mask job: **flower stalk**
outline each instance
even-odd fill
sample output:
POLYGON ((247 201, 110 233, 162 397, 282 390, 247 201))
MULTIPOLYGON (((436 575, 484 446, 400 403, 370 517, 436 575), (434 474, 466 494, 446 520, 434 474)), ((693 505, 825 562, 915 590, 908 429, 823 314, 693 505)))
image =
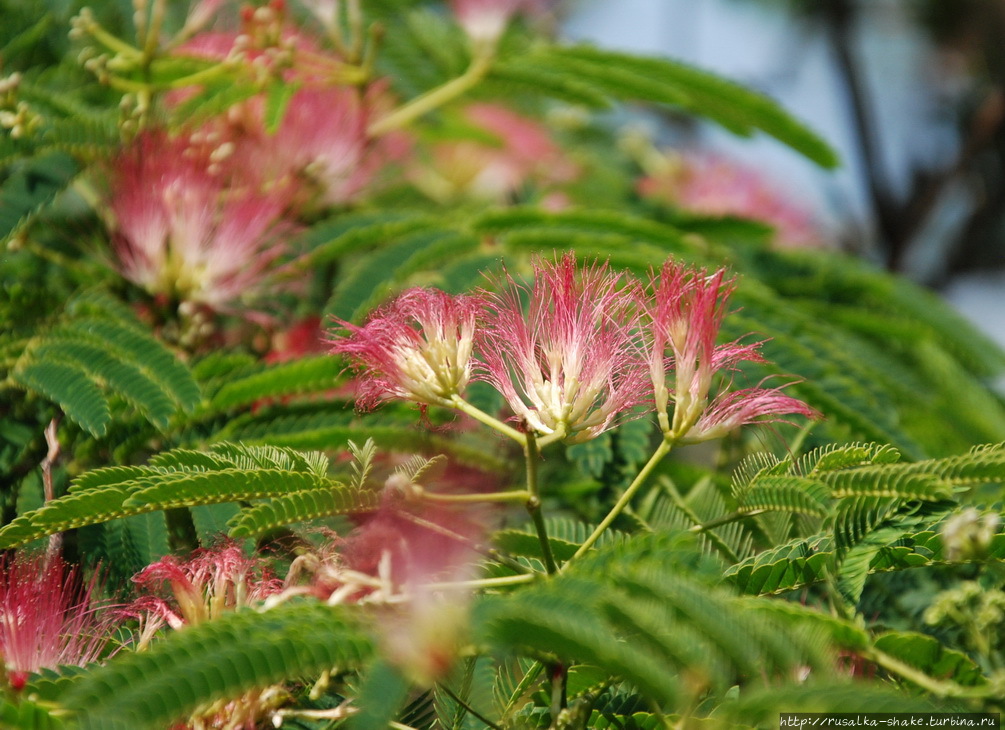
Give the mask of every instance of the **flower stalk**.
POLYGON ((541 544, 544 564, 548 574, 552 575, 558 572, 558 568, 552 552, 541 508, 541 502, 539 494, 538 473, 539 452, 536 438, 532 430, 528 432, 524 451, 525 455, 527 480, 527 491, 530 495, 526 501, 526 508, 531 518, 541 544))
POLYGON ((610 511, 573 555, 572 560, 577 559, 590 550, 607 529, 624 510, 655 468, 672 450, 674 444, 671 440, 664 439, 610 511))
POLYGON ((475 55, 466 71, 459 76, 405 104, 389 114, 373 122, 367 129, 368 136, 374 138, 382 136, 402 128, 419 118, 466 93, 477 85, 488 73, 494 60, 494 48, 489 52, 475 55))

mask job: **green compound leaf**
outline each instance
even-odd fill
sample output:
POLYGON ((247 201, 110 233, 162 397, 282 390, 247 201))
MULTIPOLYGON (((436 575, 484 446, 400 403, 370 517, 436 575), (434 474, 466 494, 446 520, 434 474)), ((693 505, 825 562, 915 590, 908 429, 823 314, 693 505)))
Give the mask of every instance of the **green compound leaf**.
POLYGON ((670 59, 642 57, 599 49, 588 45, 543 48, 527 55, 524 63, 532 64, 542 71, 560 75, 574 75, 578 82, 618 99, 647 101, 679 107, 717 122, 734 133, 745 136, 759 130, 771 136, 826 168, 837 167, 838 159, 834 151, 818 136, 793 118, 772 100, 724 78, 670 59))
POLYGON ((914 632, 888 632, 877 637, 874 643, 875 648, 933 677, 948 679, 965 686, 975 686, 986 682, 979 666, 971 659, 963 653, 944 646, 934 637, 914 632))
POLYGON ((28 389, 33 390, 59 405, 68 417, 94 436, 100 437, 104 434, 111 419, 111 414, 108 403, 98 387, 82 369, 71 364, 52 362, 33 362, 19 367, 11 376, 16 383, 28 389))
POLYGON ((62 704, 75 713, 79 726, 85 730, 135 730, 167 727, 206 702, 237 697, 250 690, 304 678, 312 678, 327 670, 359 667, 373 652, 369 641, 357 627, 352 612, 342 607, 330 607, 313 602, 281 606, 263 613, 246 610, 172 633, 142 653, 122 652, 106 664, 80 678, 67 693, 62 704))
MULTIPOLYGON (((807 538, 800 538, 750 557, 728 568, 723 575, 744 593, 759 595, 777 594, 801 588, 825 580, 827 571, 834 563, 836 548, 832 537, 824 533, 807 538)), ((906 531, 886 539, 878 549, 869 551, 866 571, 870 573, 896 571, 950 563, 943 551, 943 542, 939 533, 930 529, 918 532, 906 531)), ((1005 533, 993 536, 986 559, 1005 562, 1005 533)))
POLYGON ((304 393, 323 391, 327 387, 334 386, 342 369, 342 365, 337 358, 328 356, 305 358, 272 366, 262 371, 229 381, 219 389, 213 397, 210 405, 213 409, 221 410, 249 404, 265 399, 304 393))
MULTIPOLYGON (((359 498, 359 509, 371 509, 373 496, 365 490, 352 490, 326 476, 328 465, 327 457, 318 452, 299 452, 288 448, 221 443, 208 452, 179 449, 156 455, 147 466, 110 467, 85 473, 71 484, 68 494, 20 516, 0 530, 0 550, 13 547, 66 530, 109 521, 118 518, 181 507, 193 507, 282 497, 291 493, 329 490, 335 494, 337 513, 354 511, 354 498, 359 498)), ((166 536, 150 534, 141 541, 152 554, 163 550, 166 536)), ((200 514, 204 530, 211 529, 215 516, 200 514)), ((162 527, 158 519, 147 527, 162 527)))
POLYGON ((363 491, 339 485, 329 487, 299 491, 273 498, 268 502, 244 509, 230 521, 229 535, 235 538, 252 537, 286 525, 338 514, 366 511, 376 508, 380 501, 380 493, 375 491, 363 491))

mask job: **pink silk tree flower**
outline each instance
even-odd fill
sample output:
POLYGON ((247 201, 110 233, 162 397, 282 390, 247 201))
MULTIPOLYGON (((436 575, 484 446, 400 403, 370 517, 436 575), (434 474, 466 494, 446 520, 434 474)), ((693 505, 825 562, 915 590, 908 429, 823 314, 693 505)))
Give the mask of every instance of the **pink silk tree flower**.
MULTIPOLYGON (((387 81, 377 80, 362 88, 346 80, 349 67, 339 55, 323 48, 319 40, 289 24, 286 11, 273 3, 245 15, 241 33, 215 32, 196 35, 176 50, 177 54, 233 63, 242 60, 242 66, 263 75, 263 82, 295 85, 277 129, 270 129, 266 121, 266 95, 265 91, 232 106, 226 114, 208 122, 194 136, 212 139, 231 148, 230 163, 270 185, 279 185, 292 189, 292 202, 297 209, 313 212, 317 207, 345 205, 360 198, 382 174, 407 153, 411 145, 409 137, 399 130, 371 138, 367 131, 372 121, 387 113, 394 103, 387 81)), ((194 86, 177 93, 179 99, 198 93, 194 86)))
POLYGON ((116 223, 114 246, 123 276, 152 294, 208 306, 219 311, 230 310, 264 292, 277 258, 285 251, 280 237, 287 229, 281 218, 287 203, 279 190, 265 196, 252 181, 230 180, 210 171, 210 163, 185 141, 150 132, 142 136, 112 164, 109 200, 116 223))
POLYGON ((14 684, 26 674, 63 665, 84 666, 99 659, 110 641, 117 619, 116 615, 97 599, 98 575, 85 582, 77 570, 66 565, 60 557, 39 553, 34 555, 21 554, 0 558, 0 657, 14 684))
MULTIPOLYGON (((229 612, 239 611, 282 591, 284 582, 274 577, 264 561, 246 556, 236 544, 226 543, 214 548, 197 550, 189 561, 182 562, 170 555, 144 569, 132 579, 139 589, 146 592, 124 611, 140 621, 140 634, 136 650, 143 651, 165 623, 175 630, 215 619, 229 612)), ((249 691, 237 698, 224 698, 200 706, 183 722, 173 727, 180 729, 215 728, 254 728, 263 726, 263 719, 271 717, 274 711, 288 701, 289 692, 279 684, 249 691)))
POLYGON ((824 241, 810 213, 793 201, 792 196, 776 188, 757 171, 721 157, 712 155, 686 154, 638 182, 638 191, 643 197, 670 204, 692 213, 711 216, 737 216, 767 223, 775 228, 773 243, 780 248, 819 247, 824 241))
POLYGON ((534 261, 534 282, 529 290, 510 279, 501 293, 487 295, 489 314, 480 347, 485 360, 485 379, 500 391, 520 422, 538 434, 572 443, 590 440, 615 425, 618 419, 628 417, 630 409, 646 400, 647 383, 644 364, 636 334, 638 321, 636 287, 603 264, 579 269, 571 252, 556 262, 534 261), (525 292, 529 297, 529 309, 525 315, 521 298, 525 292))
POLYGON ((332 340, 332 353, 347 356, 359 373, 358 407, 370 410, 382 402, 395 399, 414 401, 424 407, 430 405, 451 406, 452 398, 461 394, 470 380, 476 323, 482 303, 475 297, 463 295, 454 296, 432 288, 414 288, 405 291, 386 306, 376 311, 362 327, 340 320, 339 324, 348 332, 345 336, 332 340))
POLYGON ((774 416, 798 414, 814 418, 817 414, 802 401, 782 394, 780 388, 749 388, 710 396, 714 378, 718 372, 733 370, 739 362, 765 362, 758 351, 761 343, 742 344, 737 341, 721 345, 715 345, 735 281, 726 277, 723 269, 709 276, 705 271, 689 268, 669 258, 651 284, 653 291, 646 305, 649 322, 646 332, 650 374, 654 390, 654 400, 661 430, 668 437, 685 442, 697 442, 719 437, 740 426, 762 420, 780 420, 774 416), (667 387, 668 370, 673 372, 673 389, 667 387), (672 400, 672 417, 667 413, 672 400))
POLYGON ((217 618, 227 612, 239 610, 281 591, 283 587, 282 581, 274 577, 264 561, 245 556, 239 547, 233 544, 225 544, 216 548, 198 550, 189 561, 182 562, 173 556, 167 556, 147 567, 132 579, 136 586, 147 593, 135 601, 128 611, 144 620, 145 635, 141 640, 141 646, 164 623, 175 629, 217 618), (167 584, 168 592, 162 590, 167 584))
POLYGON ((546 188, 573 180, 579 170, 565 155, 546 127, 537 120, 519 114, 499 104, 477 103, 467 106, 462 113, 464 119, 474 127, 487 132, 499 142, 494 144, 473 140, 458 140, 441 142, 432 146, 430 158, 412 166, 411 177, 422 191, 437 201, 448 202, 464 197, 505 203, 529 183, 546 188))
POLYGON ((274 177, 303 183, 315 190, 318 201, 321 205, 336 206, 348 204, 360 198, 385 168, 404 155, 410 144, 402 134, 389 134, 373 140, 368 137, 367 129, 374 118, 380 116, 390 104, 386 85, 374 84, 364 93, 353 87, 304 87, 292 96, 276 134, 259 137, 258 153, 251 158, 262 162, 266 170, 274 171, 274 177))

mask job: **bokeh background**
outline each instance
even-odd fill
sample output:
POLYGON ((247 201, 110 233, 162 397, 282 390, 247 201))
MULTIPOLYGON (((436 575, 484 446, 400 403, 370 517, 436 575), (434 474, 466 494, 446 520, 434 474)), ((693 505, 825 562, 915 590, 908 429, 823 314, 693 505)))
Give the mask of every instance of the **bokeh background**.
POLYGON ((810 212, 830 242, 937 289, 988 333, 1005 344, 1005 2, 998 0, 604 0, 574 0, 561 6, 560 32, 571 39, 590 40, 609 48, 670 56, 722 74, 770 95, 824 136, 842 154, 842 168, 826 172, 766 138, 739 139, 709 125, 667 115, 620 120, 627 126, 639 125, 658 143, 713 151, 757 170, 779 191, 810 212))

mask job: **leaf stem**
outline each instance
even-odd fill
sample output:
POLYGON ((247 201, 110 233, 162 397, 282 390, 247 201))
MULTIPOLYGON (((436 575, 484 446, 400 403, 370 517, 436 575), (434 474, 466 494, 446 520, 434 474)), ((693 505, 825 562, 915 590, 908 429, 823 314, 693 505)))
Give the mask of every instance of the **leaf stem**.
POLYGON ((449 406, 453 407, 470 416, 476 420, 507 436, 526 448, 527 438, 525 434, 502 422, 486 413, 464 400, 458 395, 455 394, 448 403, 449 406))
POLYGON ((87 24, 86 31, 90 35, 109 50, 125 58, 135 61, 139 61, 143 56, 142 50, 127 43, 106 30, 98 23, 95 21, 87 24))
POLYGON ((428 92, 419 96, 371 124, 367 131, 369 137, 378 137, 402 127, 423 115, 449 102, 465 93, 475 86, 488 73, 494 59, 494 52, 482 52, 476 54, 463 74, 428 92))
POLYGON ((767 509, 755 509, 747 511, 737 511, 703 523, 696 524, 689 528, 689 532, 700 533, 727 524, 738 521, 744 518, 758 515, 768 511, 767 509))
POLYGON ((462 699, 447 685, 441 682, 437 685, 462 708, 488 727, 494 730, 502 730, 501 726, 489 720, 483 715, 462 699))
POLYGON ((532 582, 538 579, 540 574, 528 573, 516 575, 491 578, 473 579, 465 581, 450 581, 425 584, 423 588, 431 590, 446 590, 459 588, 466 589, 477 589, 514 586, 532 582))
POLYGON ((419 487, 413 487, 413 490, 418 497, 425 500, 444 503, 482 503, 505 502, 526 502, 531 496, 527 490, 516 490, 501 492, 462 494, 446 494, 429 492, 419 487))
POLYGON ((608 514, 595 529, 591 535, 586 539, 570 560, 575 560, 590 550, 604 532, 608 528, 627 506, 638 490, 645 482, 649 475, 662 460, 673 448, 674 442, 665 438, 634 479, 608 514))
POLYGON ((526 435, 524 452, 526 461, 527 489, 529 496, 526 501, 526 508, 532 520, 542 547, 542 553, 546 570, 549 575, 555 574, 558 570, 552 551, 541 509, 537 472, 539 453, 535 434, 530 430, 526 435))
POLYGON ((965 687, 949 680, 941 680, 931 676, 912 666, 872 646, 862 651, 865 657, 890 672, 896 674, 923 689, 941 698, 950 697, 975 699, 988 697, 996 691, 985 686, 965 687))

